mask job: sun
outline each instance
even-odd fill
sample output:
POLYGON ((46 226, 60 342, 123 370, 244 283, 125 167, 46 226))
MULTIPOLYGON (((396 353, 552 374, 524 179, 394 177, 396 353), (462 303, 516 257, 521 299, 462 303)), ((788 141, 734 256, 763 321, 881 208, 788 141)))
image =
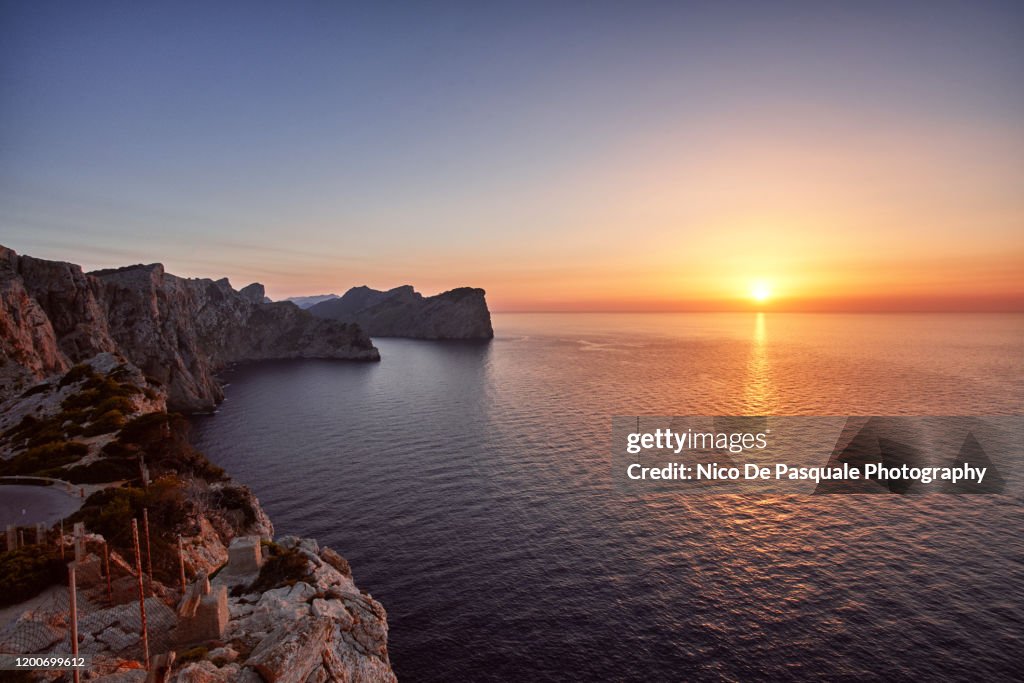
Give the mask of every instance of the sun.
POLYGON ((750 294, 753 300, 759 303, 765 303, 771 296, 771 290, 769 284, 763 281, 758 281, 752 284, 750 294))

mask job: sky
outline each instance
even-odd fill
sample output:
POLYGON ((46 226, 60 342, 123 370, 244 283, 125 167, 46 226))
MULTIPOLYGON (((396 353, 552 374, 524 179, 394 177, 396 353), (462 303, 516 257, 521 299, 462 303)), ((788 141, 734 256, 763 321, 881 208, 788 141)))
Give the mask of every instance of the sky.
POLYGON ((594 2, 231 3, 1 2, 0 7, 0 243, 32 256, 77 262, 89 269, 155 261, 187 277, 229 277, 236 287, 261 281, 272 298, 412 284, 427 295, 462 285, 484 287, 492 310, 1024 310, 1024 3, 953 2, 594 2))

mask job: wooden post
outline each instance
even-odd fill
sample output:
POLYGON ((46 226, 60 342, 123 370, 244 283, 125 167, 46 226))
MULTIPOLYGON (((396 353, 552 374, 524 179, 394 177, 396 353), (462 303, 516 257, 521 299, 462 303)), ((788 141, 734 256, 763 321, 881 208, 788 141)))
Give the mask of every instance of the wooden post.
POLYGON ((77 563, 85 560, 85 531, 84 522, 76 522, 73 527, 74 558, 77 563))
MULTIPOLYGON (((75 571, 76 563, 73 562, 68 565, 69 581, 70 603, 70 615, 71 643, 72 657, 77 658, 79 652, 78 637, 77 610, 76 587, 76 582, 75 571)), ((80 672, 78 668, 74 666, 73 670, 73 679, 75 683, 79 683, 80 679, 80 672)))
POLYGON ((180 534, 178 537, 178 551, 179 559, 180 579, 182 595, 184 596, 186 589, 186 579, 184 559, 183 542, 180 534))
POLYGON ((153 584, 153 554, 150 550, 150 508, 142 508, 142 531, 145 536, 145 572, 150 575, 150 583, 153 584))
POLYGON ((61 518, 60 525, 60 554, 62 562, 65 558, 64 549, 64 522, 61 518))
POLYGON ((148 631, 145 606, 145 595, 142 568, 138 526, 137 519, 133 518, 131 524, 135 557, 136 572, 138 579, 138 586, 140 606, 141 628, 141 634, 143 647, 145 667, 148 671, 150 663, 148 637, 148 631))
POLYGON ((105 570, 108 598, 108 604, 113 604, 112 599, 112 587, 110 570, 109 559, 109 548, 108 543, 104 539, 104 556, 105 570))

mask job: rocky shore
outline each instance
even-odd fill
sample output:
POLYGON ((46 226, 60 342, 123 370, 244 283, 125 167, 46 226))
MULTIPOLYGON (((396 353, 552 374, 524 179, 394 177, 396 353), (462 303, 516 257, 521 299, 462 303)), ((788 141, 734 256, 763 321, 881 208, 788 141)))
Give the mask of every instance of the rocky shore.
MULTIPOLYGON (((358 326, 316 319, 289 303, 267 304, 258 284, 236 292, 226 280, 188 280, 165 273, 159 264, 86 274, 72 264, 31 259, 0 248, 0 484, 29 481, 60 487, 80 502, 80 508, 60 525, 11 528, 0 556, 0 592, 4 621, 0 626, 0 651, 15 654, 71 653, 66 561, 76 560, 79 650, 93 659, 82 680, 127 681, 257 682, 394 681, 387 650, 387 619, 384 607, 357 587, 343 556, 311 539, 274 538, 273 526, 254 495, 190 446, 187 420, 175 412, 211 409, 222 396, 213 373, 231 362, 269 358, 318 357, 377 361, 378 353, 358 326), (148 621, 149 668, 142 650, 138 586, 142 582, 148 621), (128 530, 145 522, 145 570, 128 530)), ((28 680, 62 680, 62 672, 34 672, 28 680)))

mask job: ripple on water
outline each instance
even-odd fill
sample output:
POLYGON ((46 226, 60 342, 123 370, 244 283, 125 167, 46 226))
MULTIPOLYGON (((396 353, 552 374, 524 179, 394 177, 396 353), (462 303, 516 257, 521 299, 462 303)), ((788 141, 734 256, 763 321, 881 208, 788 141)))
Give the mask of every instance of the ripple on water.
POLYGON ((1022 643, 1024 562, 1020 503, 1000 497, 754 496, 660 496, 624 500, 610 486, 608 467, 610 417, 617 414, 1015 414, 1024 394, 1024 319, 1020 316, 628 316, 497 316, 498 338, 486 346, 380 340, 381 364, 302 362, 258 365, 234 372, 222 412, 196 421, 197 446, 257 492, 281 533, 311 534, 348 556, 359 584, 383 602, 390 616, 390 650, 398 676, 412 680, 658 680, 939 679, 1007 679, 1015 670, 1022 643))

